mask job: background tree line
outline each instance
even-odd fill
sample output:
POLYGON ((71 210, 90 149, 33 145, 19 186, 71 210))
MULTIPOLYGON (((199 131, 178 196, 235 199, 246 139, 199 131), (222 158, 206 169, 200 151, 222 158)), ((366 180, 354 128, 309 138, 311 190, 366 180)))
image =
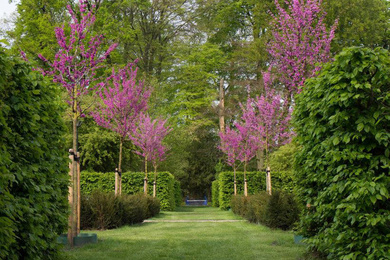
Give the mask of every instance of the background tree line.
MULTIPOLYGON (((262 90, 261 71, 265 70, 269 60, 266 48, 270 38, 270 30, 271 13, 275 11, 274 1, 235 0, 89 0, 88 7, 95 12, 97 21, 93 29, 97 34, 104 34, 107 47, 115 41, 119 44, 117 49, 108 57, 107 62, 120 67, 138 58, 139 73, 153 89, 150 105, 150 111, 153 116, 163 115, 168 120, 174 131, 167 137, 167 142, 171 149, 169 158, 160 166, 160 170, 171 172, 181 183, 185 193, 195 197, 210 194, 211 182, 215 178, 215 174, 227 167, 221 164, 222 155, 218 148, 219 116, 224 116, 225 125, 231 126, 238 115, 240 101, 245 103, 247 96, 246 87, 250 86, 251 92, 257 94, 262 90), (219 100, 220 92, 224 93, 224 107, 223 114, 219 113, 219 100)), ((387 0, 323 0, 323 6, 327 14, 327 26, 330 27, 335 19, 340 19, 331 51, 334 56, 343 48, 351 46, 383 47, 389 49, 390 40, 389 29, 389 5, 387 0)), ((75 5, 73 0, 20 0, 12 29, 3 26, 2 33, 10 51, 16 55, 23 49, 31 60, 41 66, 45 66, 37 57, 38 52, 48 58, 53 58, 57 47, 53 28, 60 26, 70 18, 66 14, 66 4, 75 5)), ((79 138, 83 169, 105 172, 114 171, 118 159, 119 139, 112 133, 95 124, 92 118, 87 115, 80 126, 79 138)), ((124 143, 123 171, 140 171, 143 166, 142 159, 130 151, 134 149, 132 143, 124 143)), ((67 146, 71 147, 71 120, 65 113, 64 117, 69 128, 67 146)), ((259 167, 254 159, 247 168, 254 170, 259 167)), ((279 165, 273 161, 274 167, 283 167, 284 161, 279 165)), ((284 158, 276 155, 271 158, 284 158)), ((284 149, 288 151, 294 148, 284 149)))

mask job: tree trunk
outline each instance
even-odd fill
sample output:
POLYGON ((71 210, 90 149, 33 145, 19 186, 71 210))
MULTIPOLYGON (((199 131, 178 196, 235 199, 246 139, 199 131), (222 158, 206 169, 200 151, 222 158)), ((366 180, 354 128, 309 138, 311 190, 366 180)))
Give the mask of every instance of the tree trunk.
MULTIPOLYGON (((71 152, 72 152, 72 149, 70 149, 69 152, 69 159, 71 160, 69 163, 69 175, 71 183, 70 184, 68 188, 69 192, 68 197, 69 206, 72 211, 73 207, 73 187, 72 183, 73 179, 73 167, 74 157, 71 152)), ((72 214, 70 214, 68 218, 68 233, 67 235, 68 239, 68 243, 72 248, 73 244, 73 240, 72 225, 73 221, 72 214)))
POLYGON ((80 154, 81 153, 77 152, 77 188, 77 231, 76 235, 78 235, 80 232, 80 221, 81 203, 80 185, 80 154))
POLYGON ((236 169, 235 164, 233 164, 234 174, 234 194, 236 197, 237 193, 237 189, 236 174, 236 169))
POLYGON ((147 155, 145 158, 145 171, 144 186, 144 194, 147 195, 147 193, 148 189, 147 191, 148 186, 147 181, 148 181, 147 168, 147 155))
POLYGON ((257 170, 259 172, 263 171, 264 167, 264 150, 260 148, 259 148, 256 153, 257 170))
POLYGON ((247 184, 246 173, 246 169, 247 163, 245 159, 244 166, 244 196, 248 196, 247 184))
POLYGON ((272 195, 272 191, 271 176, 270 168, 268 165, 266 172, 267 173, 266 175, 267 191, 269 195, 272 195))
POLYGON ((115 195, 121 195, 121 175, 122 171, 121 167, 122 161, 122 155, 123 139, 124 138, 120 137, 120 143, 119 156, 118 169, 115 174, 115 195))
POLYGON ((220 82, 219 93, 219 120, 220 132, 223 133, 225 132, 225 123, 224 119, 225 109, 224 103, 225 105, 225 96, 224 81, 222 78, 220 82))
POLYGON ((153 190, 153 197, 156 197, 156 190, 157 174, 157 165, 154 165, 154 175, 153 190))
POLYGON ((71 197, 71 202, 70 206, 71 210, 70 214, 68 234, 68 242, 71 247, 73 247, 73 239, 77 234, 77 226, 78 226, 77 222, 78 218, 77 219, 78 199, 78 191, 77 164, 75 161, 75 156, 77 156, 77 137, 78 133, 77 124, 78 120, 77 109, 77 104, 76 99, 73 104, 73 147, 72 171, 71 182, 72 190, 70 195, 71 197))

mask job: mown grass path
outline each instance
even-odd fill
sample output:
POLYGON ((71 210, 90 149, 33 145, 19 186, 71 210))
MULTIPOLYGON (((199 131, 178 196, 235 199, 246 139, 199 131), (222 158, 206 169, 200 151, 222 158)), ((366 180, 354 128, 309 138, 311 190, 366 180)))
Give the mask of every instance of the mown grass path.
POLYGON ((71 259, 138 259, 142 260, 165 259, 197 259, 201 260, 208 259, 212 260, 217 259, 229 260, 264 259, 271 260, 298 259, 304 253, 304 247, 294 244, 292 232, 275 231, 260 225, 250 224, 245 221, 225 222, 232 220, 243 220, 229 212, 210 207, 183 207, 174 212, 163 212, 151 220, 156 222, 145 223, 133 226, 129 226, 113 230, 101 231, 92 231, 98 234, 99 242, 68 251, 71 259))

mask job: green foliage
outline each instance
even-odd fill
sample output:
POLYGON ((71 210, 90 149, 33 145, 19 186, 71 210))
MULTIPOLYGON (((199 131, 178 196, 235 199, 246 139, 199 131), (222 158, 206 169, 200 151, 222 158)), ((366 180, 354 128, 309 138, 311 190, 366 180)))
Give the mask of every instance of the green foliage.
POLYGON ((4 50, 0 48, 0 131, 1 135, 0 144, 0 240, 0 259, 53 259, 59 256, 59 245, 55 242, 58 235, 66 229, 68 208, 67 199, 68 185, 67 162, 63 147, 64 124, 61 118, 61 112, 57 101, 58 90, 52 86, 47 85, 39 74, 31 71, 30 67, 20 60, 11 58, 5 54, 4 50))
POLYGON ((110 229, 119 227, 125 225, 131 225, 137 223, 141 223, 144 219, 152 217, 158 214, 160 210, 159 200, 142 194, 132 195, 123 194, 123 195, 116 197, 112 192, 108 193, 96 190, 89 194, 81 196, 81 229, 110 229))
MULTIPOLYGON (((156 192, 156 196, 160 201, 162 210, 175 210, 176 201, 179 200, 178 195, 174 195, 182 192, 175 190, 175 179, 170 173, 166 172, 157 172, 156 192)), ((80 181, 81 192, 85 194, 89 194, 95 190, 98 190, 104 192, 110 192, 114 191, 115 180, 114 173, 104 173, 90 172, 82 171, 80 181)), ((136 173, 131 172, 122 173, 122 194, 134 194, 143 193, 144 177, 144 173, 140 172, 136 173)), ((154 179, 150 177, 148 180, 148 194, 153 195, 153 183, 154 179)))
POLYGON ((326 1, 323 1, 324 10, 327 12, 326 21, 329 27, 334 23, 335 19, 339 19, 338 27, 335 34, 335 38, 332 43, 332 53, 338 53, 345 47, 358 46, 372 47, 370 48, 380 47, 389 48, 390 36, 387 29, 389 26, 389 2, 385 0, 357 0, 353 1, 345 0, 330 0, 326 1))
POLYGON ((272 228, 276 228, 284 230, 288 230, 292 228, 294 224, 298 221, 300 209, 292 194, 284 192, 276 191, 270 196, 265 192, 261 192, 257 194, 246 197, 242 195, 233 196, 231 203, 233 212, 245 218, 252 223, 260 223, 272 228))
POLYGON ((181 206, 182 202, 182 195, 181 186, 179 181, 175 180, 174 182, 175 198, 175 204, 177 207, 181 206))
MULTIPOLYGON (((234 193, 234 172, 223 172, 219 174, 217 181, 219 188, 218 196, 219 208, 226 210, 230 208, 230 203, 232 196, 234 193)), ((290 192, 294 189, 294 183, 292 177, 287 173, 282 172, 278 173, 271 172, 271 176, 272 186, 273 190, 280 190, 290 192)), ((255 194, 261 191, 264 191, 266 187, 265 181, 266 173, 262 172, 247 172, 248 188, 248 194, 255 194)), ((237 194, 244 194, 244 176, 243 172, 236 172, 237 188, 237 194)), ((217 197, 215 197, 217 193, 213 193, 212 202, 217 197)))
POLYGON ((326 65, 317 77, 307 81, 302 93, 297 98, 295 114, 295 130, 297 134, 296 141, 301 147, 296 156, 296 179, 302 201, 311 204, 301 221, 301 233, 308 238, 307 244, 334 259, 386 259, 390 252, 390 205, 389 201, 390 181, 389 169, 390 161, 389 132, 390 118, 390 60, 388 51, 381 49, 373 50, 355 47, 343 50, 335 59, 333 63, 326 65))
POLYGON ((214 180, 212 183, 212 206, 215 207, 219 207, 219 182, 218 180, 214 180))

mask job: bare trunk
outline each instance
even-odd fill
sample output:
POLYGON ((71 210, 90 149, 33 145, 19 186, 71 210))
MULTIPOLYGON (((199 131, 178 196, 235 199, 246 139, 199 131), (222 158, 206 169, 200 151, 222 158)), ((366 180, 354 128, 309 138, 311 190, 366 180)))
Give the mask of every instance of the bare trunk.
POLYGON ((154 165, 154 175, 153 190, 153 197, 156 197, 156 190, 157 174, 157 165, 154 165))
POLYGON ((81 153, 77 152, 77 188, 77 231, 76 235, 78 235, 80 232, 80 221, 81 203, 80 185, 80 154, 81 153))
POLYGON ((267 167, 266 173, 267 173, 266 177, 267 183, 267 191, 269 195, 272 195, 272 191, 271 176, 270 167, 267 167))
POLYGON ((246 169, 247 163, 245 159, 244 166, 244 196, 248 196, 247 184, 246 173, 246 169))
POLYGON ((265 150, 265 158, 267 167, 266 172, 266 189, 269 194, 272 195, 272 189, 271 176, 269 164, 269 157, 268 140, 268 134, 267 134, 265 150))
MULTIPOLYGON (((72 248, 73 244, 72 223, 72 214, 70 214, 68 218, 68 243, 72 248)), ((72 154, 71 153, 72 149, 70 149, 69 159, 71 160, 69 163, 69 174, 70 180, 72 183, 73 177, 73 162, 74 158, 72 154)), ((68 188, 69 191, 68 198, 69 205, 71 210, 73 209, 73 187, 71 183, 68 188)))
POLYGON ((78 210, 78 185, 77 164, 75 161, 75 156, 77 156, 77 124, 78 120, 77 109, 77 104, 74 100, 73 109, 73 136, 72 163, 72 167, 71 184, 72 188, 70 190, 69 188, 71 201, 70 202, 70 207, 71 209, 69 221, 68 238, 68 242, 71 247, 73 247, 73 237, 77 236, 78 216, 77 212, 78 210))
POLYGON ((118 184, 118 194, 121 195, 122 193, 122 152, 123 142, 123 138, 121 137, 119 145, 119 155, 118 170, 117 177, 118 181, 117 186, 118 184))
POLYGON ((144 186, 144 194, 147 195, 147 190, 148 186, 147 181, 148 181, 147 166, 147 155, 145 158, 145 171, 144 186))
POLYGON ((234 162, 233 166, 234 172, 234 194, 236 197, 237 193, 237 189, 236 174, 236 167, 234 162))
POLYGON ((220 82, 219 95, 219 120, 220 132, 224 133, 225 131, 225 123, 224 119, 225 109, 224 103, 225 105, 225 96, 224 81, 222 78, 220 82))

